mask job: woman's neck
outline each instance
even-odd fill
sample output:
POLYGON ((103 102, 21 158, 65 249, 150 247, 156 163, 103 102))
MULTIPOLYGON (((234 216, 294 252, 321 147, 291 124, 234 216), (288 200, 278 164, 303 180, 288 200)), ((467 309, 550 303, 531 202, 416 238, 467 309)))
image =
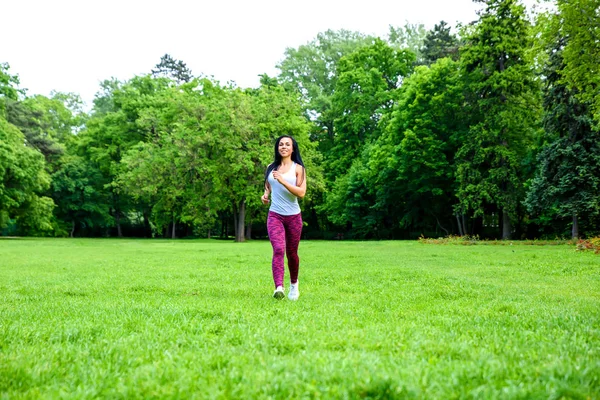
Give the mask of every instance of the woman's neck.
POLYGON ((287 156, 289 157, 283 157, 281 160, 281 161, 280 165, 285 166, 291 165, 293 161, 292 162, 291 156, 287 156))

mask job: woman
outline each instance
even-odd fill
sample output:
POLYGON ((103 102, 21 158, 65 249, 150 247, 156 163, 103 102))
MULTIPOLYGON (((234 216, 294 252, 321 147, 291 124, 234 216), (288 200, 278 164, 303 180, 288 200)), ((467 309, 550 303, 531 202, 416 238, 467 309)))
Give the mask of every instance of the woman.
POLYGON ((303 198, 306 192, 306 174, 297 143, 291 136, 281 136, 276 140, 275 147, 274 162, 268 166, 265 176, 265 191, 261 199, 264 205, 269 204, 269 194, 272 198, 267 221, 268 234, 273 248, 272 270, 275 287, 274 297, 281 300, 284 296, 284 254, 287 254, 288 266, 290 274, 290 290, 288 296, 289 300, 297 300, 299 296, 298 278, 299 266, 299 260, 297 252, 303 224, 298 199, 303 198))

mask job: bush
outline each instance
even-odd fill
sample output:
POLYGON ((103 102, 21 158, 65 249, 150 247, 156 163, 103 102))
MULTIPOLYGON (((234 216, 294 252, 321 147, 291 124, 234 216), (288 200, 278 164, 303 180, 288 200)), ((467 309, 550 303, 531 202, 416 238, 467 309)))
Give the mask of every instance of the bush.
POLYGON ((438 239, 430 238, 425 238, 424 236, 420 236, 417 240, 421 243, 430 244, 453 244, 468 245, 472 245, 476 244, 480 240, 478 235, 471 236, 467 235, 462 236, 456 235, 449 235, 449 236, 437 238, 438 239))
POLYGON ((577 250, 582 251, 593 251, 597 254, 600 254, 600 237, 592 237, 594 238, 584 239, 580 239, 577 243, 577 250))

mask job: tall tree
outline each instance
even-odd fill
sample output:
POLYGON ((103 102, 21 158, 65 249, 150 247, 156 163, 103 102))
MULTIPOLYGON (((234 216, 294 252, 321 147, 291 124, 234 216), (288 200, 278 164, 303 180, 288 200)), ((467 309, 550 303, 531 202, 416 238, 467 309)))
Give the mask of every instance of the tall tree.
POLYGON ((308 137, 309 124, 303 116, 298 99, 279 86, 267 87, 245 91, 222 86, 205 79, 179 88, 173 88, 160 94, 152 106, 142 113, 139 122, 149 130, 151 125, 155 134, 146 142, 134 146, 123 160, 125 167, 121 170, 120 179, 122 186, 131 193, 153 203, 153 218, 156 225, 164 224, 166 217, 173 218, 173 222, 185 222, 203 230, 210 229, 220 211, 232 212, 236 241, 245 241, 247 223, 254 214, 265 208, 260 205, 258 194, 263 186, 264 170, 271 160, 273 140, 284 133, 294 136, 306 150, 308 166, 314 157, 308 137))
POLYGON ((108 202, 106 198, 107 194, 103 186, 103 177, 99 170, 95 168, 86 160, 77 156, 67 155, 60 160, 59 168, 52 176, 52 197, 56 205, 55 213, 57 217, 64 225, 63 229, 69 232, 69 237, 74 237, 77 231, 83 231, 87 229, 99 228, 110 226, 113 221, 109 211, 108 202))
POLYGON ((121 160, 128 150, 138 143, 147 141, 151 137, 156 134, 156 126, 152 121, 143 126, 140 125, 140 115, 142 111, 154 103, 158 94, 172 86, 172 81, 165 78, 154 79, 148 76, 134 78, 123 84, 109 81, 103 87, 103 93, 96 97, 95 104, 100 106, 99 110, 95 110, 86 125, 86 129, 78 135, 77 148, 77 154, 87 160, 91 161, 93 167, 97 168, 105 179, 107 192, 109 192, 110 210, 118 236, 122 237, 122 222, 128 222, 127 216, 134 207, 133 200, 131 196, 118 190, 117 178, 122 167, 121 160))
POLYGON ((589 102, 596 125, 600 128, 600 0, 557 0, 561 33, 568 41, 563 51, 564 65, 561 74, 568 85, 576 94, 579 99, 584 102, 589 102))
POLYGON ((49 171, 53 171, 56 164, 65 151, 65 145, 81 127, 85 119, 85 115, 77 103, 81 101, 77 95, 61 93, 54 93, 52 98, 39 95, 31 96, 19 101, 7 101, 7 120, 18 128, 25 136, 29 144, 38 150, 45 156, 49 171))
MULTIPOLYGON (((467 118, 463 109, 463 88, 458 64, 444 57, 428 68, 420 67, 406 81, 403 87, 402 94, 381 141, 382 147, 390 149, 387 161, 383 161, 379 171, 378 198, 391 214, 397 216, 399 226, 425 230, 442 230, 448 235, 453 229, 453 206, 456 202, 456 187, 454 178, 456 171, 456 163, 455 156, 458 149, 464 142, 467 128, 466 122, 467 118)), ((381 150, 380 155, 384 156, 389 152, 381 150)))
POLYGON ((355 160, 347 175, 337 180, 329 197, 326 210, 336 225, 351 225, 354 235, 368 237, 406 237, 410 231, 430 232, 441 230, 448 234, 453 231, 453 217, 452 207, 455 202, 455 152, 464 139, 466 127, 463 109, 463 90, 458 64, 448 59, 443 59, 429 67, 417 67, 414 73, 404 81, 399 97, 388 120, 384 120, 382 136, 364 148, 359 159, 355 160))
POLYGON ((44 156, 38 151, 28 146, 24 136, 15 126, 7 122, 4 118, 0 117, 0 227, 4 228, 13 219, 16 223, 20 234, 39 234, 52 229, 52 211, 54 204, 51 199, 43 195, 50 183, 50 179, 45 169, 44 156))
POLYGON ((0 228, 4 228, 10 223, 15 223, 19 234, 31 235, 36 234, 45 234, 52 230, 52 210, 54 206, 52 200, 44 195, 50 183, 50 179, 45 169, 45 164, 43 155, 29 144, 22 132, 14 125, 7 121, 7 108, 19 101, 24 94, 24 90, 18 88, 19 82, 18 76, 10 73, 8 63, 0 63, 0 228))
POLYGON ((161 57, 160 61, 152 71, 152 75, 155 77, 162 77, 172 79, 179 84, 190 82, 193 78, 192 72, 182 60, 173 59, 169 54, 166 54, 161 57))
POLYGON ((4 116, 3 114, 5 110, 3 105, 5 100, 7 99, 15 101, 19 99, 19 95, 25 94, 23 90, 18 88, 19 84, 19 79, 18 75, 11 75, 9 71, 11 66, 5 62, 1 63, 0 64, 0 111, 2 111, 2 115, 0 117, 4 116))
POLYGON ((457 37, 450 32, 451 28, 442 20, 439 24, 435 24, 434 28, 428 32, 425 38, 422 53, 423 64, 430 65, 440 58, 449 57, 454 60, 458 60, 458 51, 459 45, 457 37))
POLYGON ((333 143, 333 147, 327 154, 326 159, 330 165, 326 173, 331 183, 338 176, 346 172, 354 159, 359 156, 362 148, 367 142, 377 139, 381 133, 379 122, 385 113, 389 113, 398 95, 398 91, 402 78, 407 76, 411 72, 414 56, 411 52, 404 50, 396 50, 380 39, 376 39, 372 45, 366 46, 341 59, 337 71, 336 91, 332 98, 336 133, 333 143))
POLYGON ((285 52, 285 59, 277 66, 281 72, 279 78, 285 87, 300 93, 308 118, 315 122, 317 131, 313 133, 313 137, 321 142, 322 149, 329 149, 335 135, 334 128, 334 116, 332 112, 332 97, 335 91, 337 79, 336 70, 341 58, 350 54, 363 46, 373 43, 374 38, 360 33, 345 30, 335 31, 329 30, 318 34, 314 40, 297 48, 287 48, 285 52))
POLYGON ((387 40, 391 47, 400 50, 407 50, 415 55, 415 64, 422 64, 423 60, 423 53, 427 32, 423 24, 411 24, 406 22, 404 26, 395 27, 390 25, 387 40))
POLYGON ((530 46, 529 24, 525 17, 524 7, 515 0, 480 0, 486 6, 480 13, 480 19, 472 34, 467 40, 461 59, 463 71, 467 84, 469 111, 472 117, 467 138, 458 152, 459 163, 457 169, 459 212, 471 211, 475 216, 483 216, 487 211, 495 209, 501 213, 502 239, 511 238, 513 226, 524 191, 523 184, 526 178, 521 167, 526 157, 536 131, 536 124, 539 119, 539 90, 526 56, 526 49, 530 46))
POLYGON ((526 204, 530 212, 550 216, 568 217, 572 219, 571 233, 573 238, 579 237, 580 218, 594 216, 600 214, 600 131, 592 129, 592 119, 588 104, 579 100, 575 92, 562 82, 561 75, 565 66, 563 56, 565 37, 555 41, 549 52, 549 62, 545 71, 544 106, 544 123, 546 143, 538 156, 538 168, 527 195, 526 204))

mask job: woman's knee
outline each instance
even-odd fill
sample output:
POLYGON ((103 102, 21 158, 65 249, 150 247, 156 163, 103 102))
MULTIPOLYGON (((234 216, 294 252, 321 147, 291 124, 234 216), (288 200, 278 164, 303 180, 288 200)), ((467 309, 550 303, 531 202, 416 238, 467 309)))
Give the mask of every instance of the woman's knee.
POLYGON ((274 244, 273 249, 273 256, 276 257, 283 257, 285 253, 285 247, 283 246, 275 246, 274 244))
POLYGON ((297 250, 288 250, 290 249, 286 250, 286 255, 288 259, 298 260, 298 255, 297 250))

